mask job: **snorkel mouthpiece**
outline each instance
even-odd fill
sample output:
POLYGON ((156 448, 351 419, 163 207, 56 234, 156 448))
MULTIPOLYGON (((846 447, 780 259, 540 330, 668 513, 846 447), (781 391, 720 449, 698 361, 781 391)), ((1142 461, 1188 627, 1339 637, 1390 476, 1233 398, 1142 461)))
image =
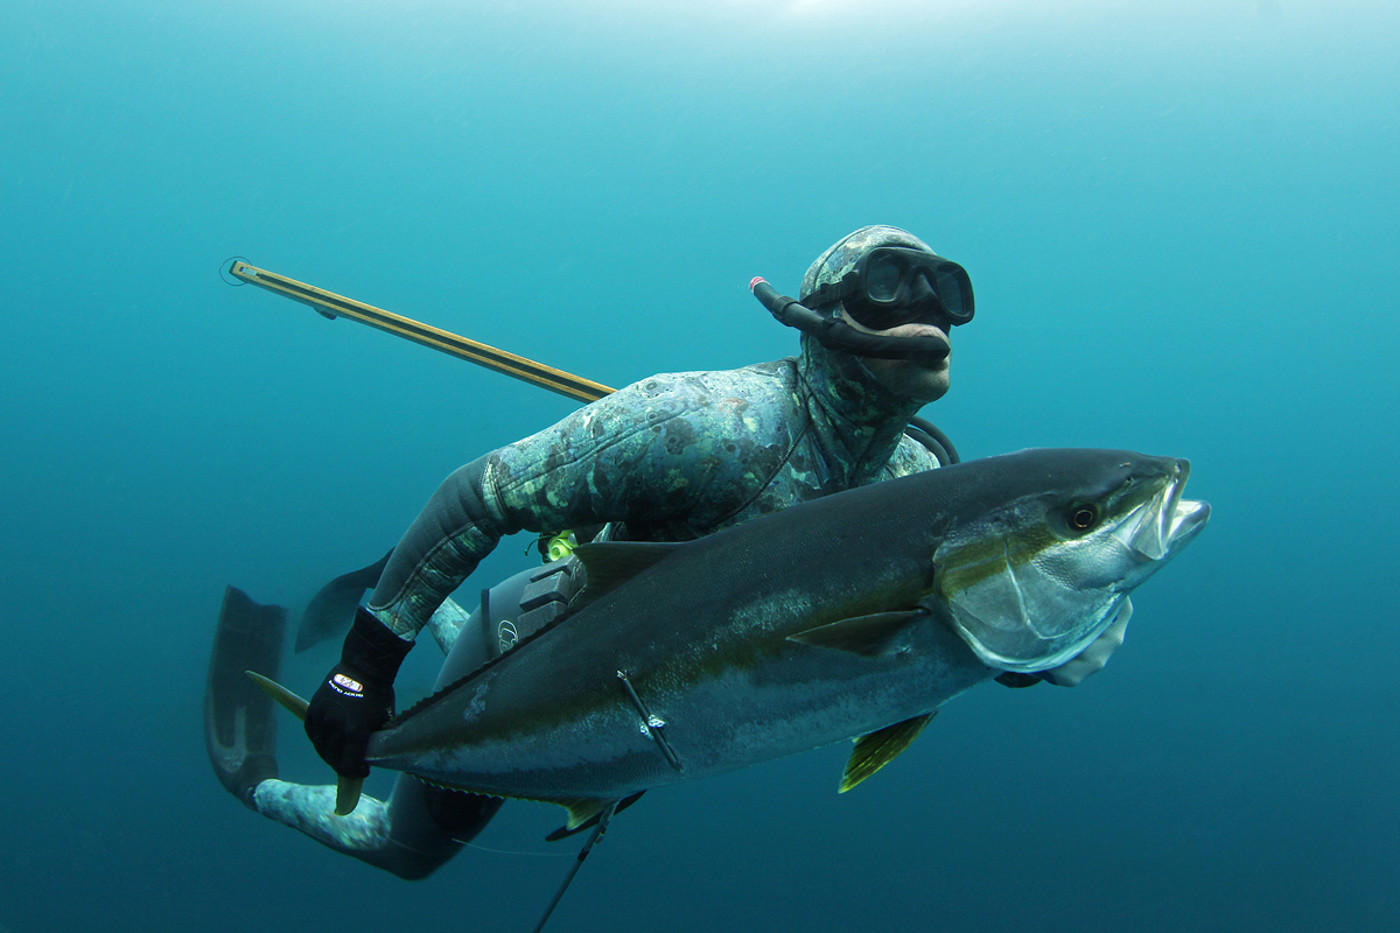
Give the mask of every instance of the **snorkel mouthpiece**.
POLYGON ((866 333, 851 327, 839 319, 822 315, 795 299, 782 295, 762 277, 754 277, 749 284, 750 291, 779 322, 811 335, 821 344, 831 349, 866 358, 891 359, 921 358, 935 361, 945 359, 950 353, 950 347, 946 339, 940 336, 896 337, 866 333))

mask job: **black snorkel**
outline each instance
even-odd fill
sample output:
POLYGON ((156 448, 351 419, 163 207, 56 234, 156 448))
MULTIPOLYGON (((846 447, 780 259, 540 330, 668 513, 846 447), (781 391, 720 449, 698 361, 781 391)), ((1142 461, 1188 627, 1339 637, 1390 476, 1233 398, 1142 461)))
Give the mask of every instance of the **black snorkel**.
POLYGON ((779 322, 811 335, 823 346, 860 357, 883 359, 925 358, 931 360, 942 360, 950 354, 950 345, 943 336, 899 337, 867 333, 852 327, 840 319, 821 314, 797 300, 780 294, 763 277, 754 277, 749 286, 751 291, 779 322))

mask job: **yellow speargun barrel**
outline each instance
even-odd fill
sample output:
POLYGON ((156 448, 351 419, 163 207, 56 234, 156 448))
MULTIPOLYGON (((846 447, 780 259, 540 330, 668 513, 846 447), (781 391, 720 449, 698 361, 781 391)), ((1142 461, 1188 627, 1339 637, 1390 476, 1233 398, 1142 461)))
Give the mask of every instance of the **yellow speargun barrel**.
POLYGON ((240 260, 233 260, 226 271, 242 281, 305 304, 329 318, 346 317, 398 336, 579 401, 590 402, 614 392, 613 388, 456 334, 254 266, 240 260))

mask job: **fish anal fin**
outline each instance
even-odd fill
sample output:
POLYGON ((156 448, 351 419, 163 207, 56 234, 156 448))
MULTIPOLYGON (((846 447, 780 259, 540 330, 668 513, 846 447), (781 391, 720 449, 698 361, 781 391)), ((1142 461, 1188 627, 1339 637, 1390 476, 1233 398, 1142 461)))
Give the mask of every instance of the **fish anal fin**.
POLYGON ((936 710, 886 727, 858 738, 844 771, 838 792, 845 793, 878 771, 904 751, 921 733, 936 714, 936 710))
POLYGON ((582 562, 587 574, 586 585, 573 604, 576 608, 600 598, 666 558, 684 545, 680 543, 652 542, 603 542, 578 545, 572 552, 582 562))
POLYGON ((610 799, 578 798, 553 798, 546 801, 566 808, 568 815, 565 828, 569 830, 577 829, 604 812, 614 801, 610 799))
POLYGON ((876 613, 844 619, 788 636, 788 640, 812 646, 840 650, 868 657, 885 657, 899 652, 907 646, 905 631, 912 622, 928 614, 923 608, 876 613))
MULTIPOLYGON (((603 814, 599 813, 576 827, 564 826, 560 827, 546 836, 545 840, 549 842, 557 841, 583 831, 596 824, 603 814)), ((620 813, 627 809, 640 798, 646 791, 638 791, 620 800, 615 812, 620 813)))

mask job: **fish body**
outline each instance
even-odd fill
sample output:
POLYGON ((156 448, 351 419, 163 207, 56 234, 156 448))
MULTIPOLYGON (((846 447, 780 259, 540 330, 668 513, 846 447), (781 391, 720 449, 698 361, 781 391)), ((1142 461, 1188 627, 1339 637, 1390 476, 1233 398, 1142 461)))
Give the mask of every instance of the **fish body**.
POLYGON ((576 822, 605 804, 652 787, 714 774, 857 736, 895 735, 882 755, 895 756, 944 702, 1003 671, 1032 672, 1052 668, 1080 652, 1110 625, 1127 594, 1183 547, 1204 525, 1210 507, 1179 498, 1189 468, 1184 460, 1102 450, 1034 450, 967 463, 841 492, 683 544, 622 543, 581 546, 577 551, 590 576, 575 612, 405 712, 371 738, 368 759, 373 765, 409 772, 435 784, 476 793, 560 802, 572 809, 576 822))

